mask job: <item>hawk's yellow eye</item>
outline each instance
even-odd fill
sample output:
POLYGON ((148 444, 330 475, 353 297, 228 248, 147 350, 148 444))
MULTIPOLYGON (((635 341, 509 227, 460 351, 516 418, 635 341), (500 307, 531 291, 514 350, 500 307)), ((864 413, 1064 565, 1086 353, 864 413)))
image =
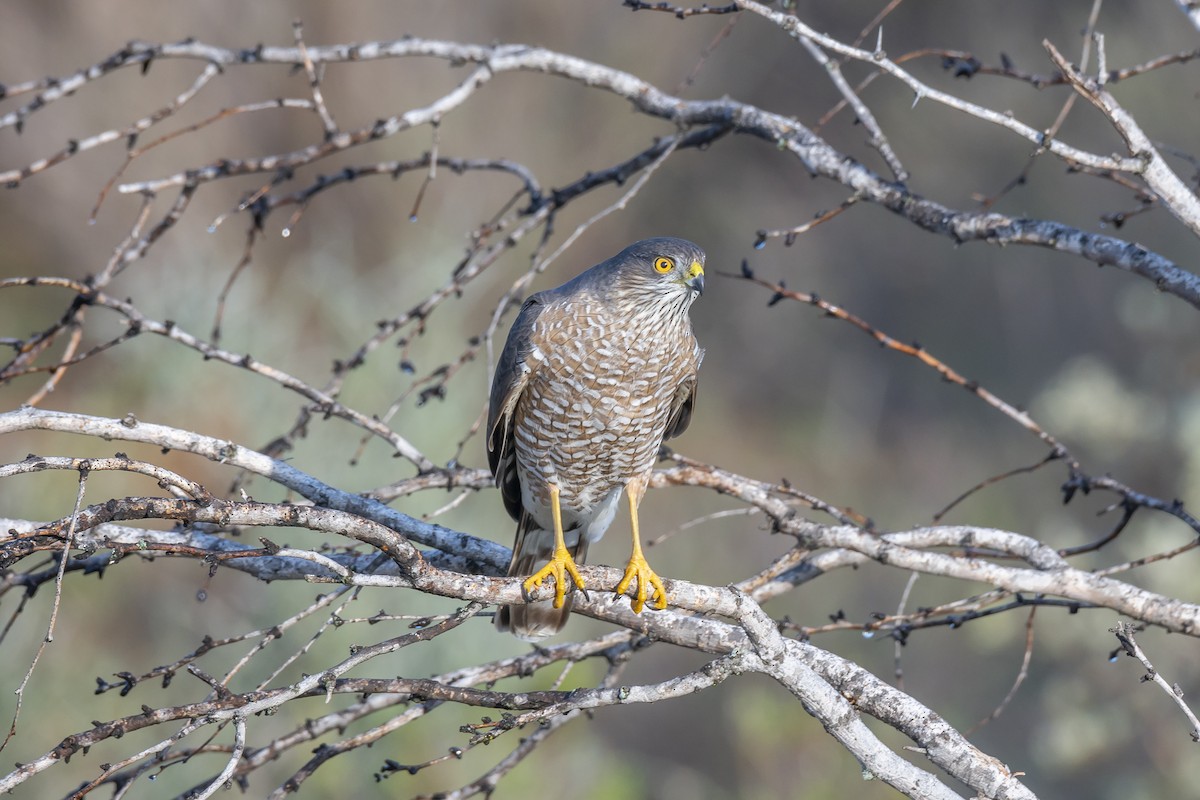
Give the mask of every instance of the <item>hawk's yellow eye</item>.
POLYGON ((665 273, 673 269, 675 265, 673 260, 667 257, 661 257, 661 256, 655 259, 654 266, 655 270, 660 273, 665 273))

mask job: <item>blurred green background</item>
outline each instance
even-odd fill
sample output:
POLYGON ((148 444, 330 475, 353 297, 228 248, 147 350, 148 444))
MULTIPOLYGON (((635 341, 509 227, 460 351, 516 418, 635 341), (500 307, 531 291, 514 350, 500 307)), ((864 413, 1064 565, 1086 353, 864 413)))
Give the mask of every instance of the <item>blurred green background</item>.
MULTIPOLYGON (((797 226, 846 199, 843 187, 810 179, 796 159, 745 136, 672 156, 628 207, 589 229, 534 287, 551 287, 640 237, 678 234, 708 249, 710 287, 692 312, 706 354, 699 410, 677 450, 761 480, 786 478, 802 490, 867 515, 886 530, 920 525, 972 484, 1046 455, 1038 441, 961 389, 811 308, 788 302, 767 309, 768 292, 718 275, 747 259, 757 273, 836 302, 902 341, 913 341, 1037 419, 1071 448, 1087 468, 1164 499, 1200 500, 1200 406, 1197 310, 1134 276, 1040 249, 955 244, 863 204, 785 246, 779 239, 753 250, 757 229, 797 226)), ((525 42, 592 59, 693 99, 727 96, 814 124, 838 99, 826 76, 797 43, 762 20, 632 13, 616 0, 577 2, 160 3, 132 0, 120 3, 13 2, 0 7, 0 82, 11 85, 96 64, 131 40, 176 41, 190 36, 218 46, 290 45, 295 17, 312 45, 418 36, 476 43, 525 42)), ((509 176, 440 172, 409 222, 422 175, 360 180, 317 195, 288 238, 279 235, 291 209, 273 215, 227 302, 221 343, 316 385, 388 319, 443 285, 477 228, 519 188, 509 176)), ((857 764, 775 683, 747 676, 687 700, 602 712, 564 728, 499 786, 495 796, 819 798, 895 796, 886 786, 862 781, 857 764)), ((1038 611, 1029 679, 1001 717, 970 736, 1044 797, 1153 798, 1200 796, 1200 768, 1183 718, 1131 661, 1110 663, 1112 612, 1038 611)), ((57 634, 34 678, 6 763, 31 759, 90 722, 203 695, 193 679, 92 698, 93 677, 149 670, 214 637, 272 625, 310 602, 314 586, 264 586, 225 569, 210 579, 201 564, 126 561, 104 577, 68 580, 57 634)), ((539 74, 503 74, 441 122, 441 155, 516 159, 550 189, 630 157, 673 129, 605 93, 539 74)), ((43 407, 163 422, 260 448, 292 424, 300 400, 263 379, 145 335, 73 369, 43 407)), ((138 199, 110 193, 92 226, 86 221, 101 188, 125 160, 121 143, 89 151, 0 194, 0 277, 99 272, 137 215, 138 199)), ((922 195, 968 210, 1021 172, 1032 145, 879 79, 863 92, 922 195)), ((179 223, 109 288, 151 316, 207 337, 221 291, 242 253, 248 220, 236 214, 210 233, 208 226, 262 179, 207 184, 179 223)), ((1044 37, 1076 60, 1091 2, 908 0, 884 22, 884 48, 893 56, 927 47, 967 50, 996 65, 1004 52, 1022 70, 1049 74, 1044 37)), ((913 635, 903 654, 904 688, 964 731, 1000 703, 1021 666, 1026 616, 1018 612, 913 635)), ((28 164, 77 139, 148 116, 192 83, 201 63, 158 60, 146 74, 124 69, 0 132, 0 171, 28 164)), ((533 236, 434 314, 406 355, 390 342, 350 376, 342 400, 362 412, 380 414, 417 379, 456 357, 486 326, 496 299, 527 266, 533 236)), ((481 773, 516 740, 474 750, 463 760, 374 783, 384 758, 415 764, 465 742, 457 727, 479 714, 445 707, 430 718, 321 769, 300 796, 404 796, 453 788, 481 773)), ((1112 232, 1190 267, 1197 242, 1165 212, 1155 209, 1111 230, 1100 215, 1139 207, 1128 191, 1044 157, 995 210, 1112 232)), ((1116 518, 1095 516, 1114 498, 1083 498, 1061 506, 1062 467, 1052 466, 977 493, 946 519, 1011 529, 1063 548, 1103 536, 1116 518)), ((436 60, 404 59, 328 67, 321 86, 333 116, 345 130, 434 101, 467 74, 436 60)), ((161 176, 220 159, 283 152, 320 140, 319 120, 300 111, 238 115, 160 146, 132 164, 123 181, 161 176)), ((660 574, 723 585, 747 576, 792 544, 766 531, 759 517, 728 516, 686 529, 649 553, 660 574)), ((769 604, 770 614, 815 626, 840 610, 853 621, 895 609, 908 575, 876 566, 827 576, 769 604)), ((1197 65, 1182 64, 1115 85, 1112 92, 1163 146, 1197 154, 1197 65)), ((374 440, 355 461, 361 435, 343 422, 315 420, 289 460, 341 489, 365 491, 412 474, 374 440)), ((484 407, 488 372, 480 358, 453 377, 444 401, 405 402, 391 424, 437 463, 446 463, 484 407)), ((1172 3, 1106 2, 1099 18, 1110 69, 1197 47, 1197 33, 1172 3)), ((933 57, 906 64, 925 81, 1045 129, 1069 93, 985 76, 956 81, 933 57)), ((239 103, 307 95, 306 78, 283 67, 233 67, 144 143, 239 103)), ((425 650, 405 650, 368 674, 425 676, 525 648, 477 619, 425 650)), ((224 491, 234 474, 196 458, 41 433, 0 439, 0 459, 129 451, 224 491)), ((0 516, 50 519, 70 513, 74 475, 14 478, 0 486, 0 516)), ((51 592, 45 586, 18 618, 2 649, 0 720, 45 628, 51 592)), ((1183 545, 1194 535, 1178 522, 1142 511, 1115 545, 1078 563, 1097 567, 1183 545)), ((0 295, 0 337, 25 336, 55 321, 70 298, 53 290, 9 289, 0 295)), ((695 488, 653 492, 643 507, 644 529, 660 534, 733 504, 695 488)), ((299 174, 297 187, 345 166, 416 157, 432 147, 428 126, 329 159, 299 174)), ((1200 690, 1195 641, 1148 631, 1140 640, 1160 670, 1190 695, 1200 690)), ((446 525, 509 543, 512 525, 494 492, 481 492, 438 518, 446 525)), ((816 29, 850 41, 885 4, 795 2, 795 12, 816 29)), ((104 745, 16 795, 61 796, 147 736, 104 745)), ((889 679, 895 671, 893 642, 844 633, 814 640, 889 679)), ((1138 585, 1196 602, 1195 554, 1128 574, 1138 585)), ((1080 101, 1060 134, 1069 142, 1107 154, 1123 147, 1103 119, 1080 101)), ((291 679, 389 632, 350 624, 324 634, 291 679)), ((343 616, 434 613, 454 603, 368 591, 343 616)), ((623 683, 658 681, 703 661, 661 645, 635 659, 623 683)), ((835 146, 883 172, 864 131, 844 112, 820 131, 835 146)), ((563 209, 552 244, 620 196, 609 186, 563 209)), ((925 576, 915 583, 909 606, 930 605, 987 589, 925 576)), ((158 491, 143 481, 95 475, 87 500, 158 491)), ((141 796, 170 796, 207 773, 170 769, 141 796)), ((262 771, 249 794, 263 796, 299 765, 294 757, 262 771)), ((629 545, 619 523, 591 559, 620 564, 629 545)), ((0 388, 0 408, 15 408, 41 383, 29 378, 0 388)), ((113 317, 93 311, 86 341, 94 344, 122 330, 113 317)), ((451 498, 437 492, 396 503, 409 514, 430 513, 451 498)), ((309 624, 272 647, 292 653, 315 629, 309 624)), ((596 665, 579 665, 566 685, 596 681, 596 665)), ((603 630, 597 622, 573 619, 568 636, 603 630)), ((300 546, 321 540, 290 531, 269 534, 300 546)), ((460 460, 486 464, 477 436, 460 460)), ((278 489, 253 481, 256 498, 281 499, 278 489)), ((214 675, 234 657, 217 654, 205 667, 214 675)), ((0 103, 0 115, 30 100, 27 95, 0 103)), ((7 621, 17 601, 11 592, 0 607, 7 621)), ((254 721, 263 732, 288 720, 254 721)))

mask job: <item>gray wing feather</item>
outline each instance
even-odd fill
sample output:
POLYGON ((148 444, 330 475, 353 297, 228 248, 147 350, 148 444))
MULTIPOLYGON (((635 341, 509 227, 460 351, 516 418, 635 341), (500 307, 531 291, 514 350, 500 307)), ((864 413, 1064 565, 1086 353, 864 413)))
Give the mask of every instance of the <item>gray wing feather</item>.
POLYGON ((540 294, 535 294, 526 301, 512 327, 498 361, 490 396, 486 438, 489 464, 509 514, 515 519, 520 519, 522 508, 521 491, 516 468, 516 457, 513 439, 513 413, 518 400, 528 381, 530 366, 527 362, 532 346, 530 335, 534 322, 544 308, 540 294))
POLYGON ((698 390, 698 384, 697 375, 693 373, 684 380, 676 390, 672 403, 671 410, 663 439, 670 439, 683 433, 690 423, 698 390))

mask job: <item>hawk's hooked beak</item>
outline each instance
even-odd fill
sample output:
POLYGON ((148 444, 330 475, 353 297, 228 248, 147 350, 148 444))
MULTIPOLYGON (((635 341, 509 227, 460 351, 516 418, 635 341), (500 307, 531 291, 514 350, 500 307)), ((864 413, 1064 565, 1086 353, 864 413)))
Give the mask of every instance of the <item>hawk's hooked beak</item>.
POLYGON ((704 288, 704 270, 702 265, 697 261, 693 261, 688 271, 686 281, 683 282, 691 289, 702 295, 704 288))

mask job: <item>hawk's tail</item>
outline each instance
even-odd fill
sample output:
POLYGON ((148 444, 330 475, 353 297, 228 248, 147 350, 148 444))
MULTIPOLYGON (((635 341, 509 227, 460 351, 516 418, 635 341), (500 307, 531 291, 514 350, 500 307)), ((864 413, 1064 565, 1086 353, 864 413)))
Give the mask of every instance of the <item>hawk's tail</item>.
MULTIPOLYGON (((569 591, 561 608, 554 608, 552 600, 537 601, 520 605, 502 605, 494 618, 498 631, 511 631, 517 637, 527 641, 535 641, 557 633, 565 624, 572 608, 573 592, 569 591)), ((508 577, 528 577, 549 560, 553 552, 554 542, 553 532, 540 529, 528 514, 523 514, 518 526, 508 577)), ((589 543, 578 531, 567 531, 567 544, 577 565, 585 562, 589 543), (576 538, 574 543, 570 540, 573 532, 576 538)))

